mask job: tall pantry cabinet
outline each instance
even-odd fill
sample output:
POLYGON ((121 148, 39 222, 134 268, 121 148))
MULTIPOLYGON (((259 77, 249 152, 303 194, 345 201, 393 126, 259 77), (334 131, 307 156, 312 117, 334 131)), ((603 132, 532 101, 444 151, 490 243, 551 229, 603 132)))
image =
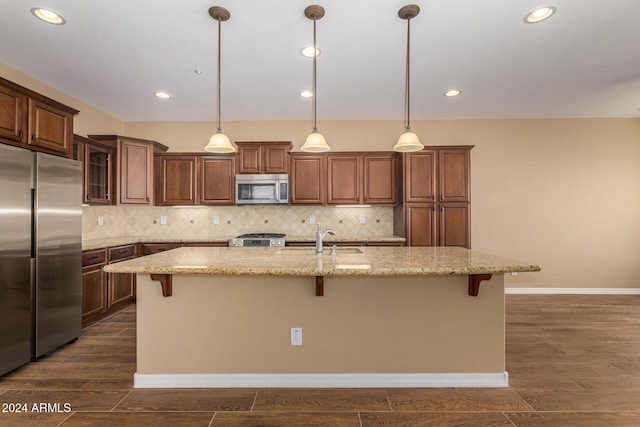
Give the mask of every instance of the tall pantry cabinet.
POLYGON ((399 167, 399 203, 394 209, 394 234, 405 237, 407 246, 459 246, 470 248, 470 151, 473 146, 449 146, 445 147, 427 147, 422 151, 402 154, 399 167))

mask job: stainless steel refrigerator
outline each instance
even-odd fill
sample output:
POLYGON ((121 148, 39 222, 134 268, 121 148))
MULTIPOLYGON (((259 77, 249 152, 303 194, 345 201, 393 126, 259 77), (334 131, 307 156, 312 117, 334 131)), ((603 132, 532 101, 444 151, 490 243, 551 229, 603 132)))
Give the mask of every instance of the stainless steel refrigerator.
POLYGON ((0 144, 0 376, 79 337, 81 332, 81 232, 82 224, 81 191, 82 167, 80 162, 0 144))

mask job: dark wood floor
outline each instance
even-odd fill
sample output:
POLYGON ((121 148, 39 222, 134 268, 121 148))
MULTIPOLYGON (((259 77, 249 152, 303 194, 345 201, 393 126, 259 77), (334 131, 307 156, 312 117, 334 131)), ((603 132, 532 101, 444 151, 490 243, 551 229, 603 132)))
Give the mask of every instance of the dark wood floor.
POLYGON ((510 387, 505 389, 146 389, 132 389, 132 378, 135 368, 135 306, 85 330, 78 341, 37 362, 31 363, 0 378, 0 401, 5 411, 9 404, 27 404, 27 413, 0 412, 0 426, 236 426, 599 426, 640 426, 640 296, 535 296, 509 295, 507 301, 506 348, 510 387), (65 413, 65 402, 71 411, 65 413), (42 412, 34 411, 34 403, 42 412))

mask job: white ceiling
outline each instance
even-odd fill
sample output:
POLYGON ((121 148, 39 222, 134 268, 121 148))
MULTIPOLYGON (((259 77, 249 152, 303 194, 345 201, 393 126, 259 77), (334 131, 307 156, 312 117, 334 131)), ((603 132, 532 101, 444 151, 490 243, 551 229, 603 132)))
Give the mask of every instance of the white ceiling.
MULTIPOLYGON (((38 0, 0 0, 0 61, 123 121, 215 120, 215 100, 217 24, 208 14, 209 6, 226 6, 232 19, 222 23, 222 120, 306 120, 311 118, 311 100, 298 97, 299 91, 311 88, 312 60, 300 55, 301 48, 312 43, 313 23, 302 15, 306 6, 315 3, 292 0, 38 0), (65 17, 66 25, 56 26, 36 20, 29 11, 34 6, 49 7, 65 17), (171 100, 159 100, 152 95, 160 89, 171 93, 171 100)), ((411 119, 619 117, 640 117, 640 0, 486 0, 416 0, 422 11, 412 22, 411 119), (536 7, 551 4, 557 6, 557 13, 549 20, 536 24, 523 24, 523 17, 536 7), (444 98, 443 93, 452 87, 463 90, 458 98, 444 98)), ((323 52, 318 58, 318 120, 341 119, 403 119, 403 106, 406 23, 396 13, 408 0, 319 0, 327 15, 317 23, 318 45, 323 52)))

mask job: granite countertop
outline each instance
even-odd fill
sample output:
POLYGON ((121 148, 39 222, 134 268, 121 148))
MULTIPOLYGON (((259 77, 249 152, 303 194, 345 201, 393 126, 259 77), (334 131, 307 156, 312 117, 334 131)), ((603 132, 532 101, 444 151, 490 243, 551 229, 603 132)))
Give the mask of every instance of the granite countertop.
POLYGON ((458 247, 384 247, 338 248, 337 255, 330 255, 328 249, 321 255, 316 255, 313 248, 290 247, 286 248, 272 248, 184 247, 156 254, 104 266, 104 271, 120 273, 185 274, 286 276, 407 276, 460 275, 539 271, 541 266, 533 264, 470 250, 458 247))
MULTIPOLYGON (((198 243, 202 242, 221 243, 227 243, 230 238, 237 237, 236 236, 220 237, 199 238, 189 237, 181 237, 127 236, 82 240, 82 250, 88 250, 132 244, 141 243, 198 243)), ((335 236, 327 235, 324 240, 326 242, 390 242, 405 242, 407 239, 397 236, 377 236, 373 237, 351 236, 335 236)), ((315 243, 315 235, 286 235, 286 241, 291 242, 304 242, 315 243)))

